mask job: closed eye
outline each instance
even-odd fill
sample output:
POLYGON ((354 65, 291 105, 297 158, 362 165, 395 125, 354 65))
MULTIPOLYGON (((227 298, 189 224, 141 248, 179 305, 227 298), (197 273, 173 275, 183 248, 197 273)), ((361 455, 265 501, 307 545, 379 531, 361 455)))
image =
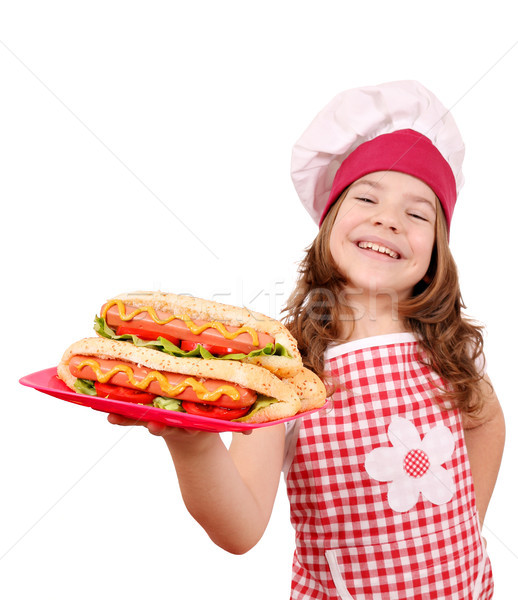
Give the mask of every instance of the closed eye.
POLYGON ((369 203, 374 203, 374 201, 368 198, 362 197, 356 197, 356 199, 362 202, 369 203))
POLYGON ((420 215, 411 213, 410 216, 420 220, 426 221, 429 220, 420 215))

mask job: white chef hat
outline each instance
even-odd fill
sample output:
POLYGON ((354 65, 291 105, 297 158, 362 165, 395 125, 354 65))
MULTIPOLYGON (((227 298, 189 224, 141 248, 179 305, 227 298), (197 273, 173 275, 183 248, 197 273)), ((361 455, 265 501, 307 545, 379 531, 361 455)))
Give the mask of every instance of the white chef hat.
POLYGON ((440 200, 449 227, 457 195, 464 182, 461 168, 464 155, 464 145, 459 131, 451 114, 430 91, 416 81, 398 81, 344 91, 336 96, 316 117, 293 147, 291 171, 292 179, 302 203, 316 222, 321 224, 330 207, 349 184, 370 172, 388 170, 403 172, 418 177, 432 188, 440 200))

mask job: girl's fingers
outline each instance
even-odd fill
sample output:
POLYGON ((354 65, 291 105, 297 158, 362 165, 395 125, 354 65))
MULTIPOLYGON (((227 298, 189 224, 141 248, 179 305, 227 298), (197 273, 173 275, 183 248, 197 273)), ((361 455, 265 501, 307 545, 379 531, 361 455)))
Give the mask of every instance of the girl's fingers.
POLYGON ((144 426, 148 423, 142 421, 130 419, 126 417, 117 414, 109 413, 107 418, 110 423, 116 425, 126 426, 130 426, 139 425, 144 426))
POLYGON ((124 426, 134 426, 136 425, 146 427, 150 433, 156 436, 162 436, 164 437, 169 436, 188 437, 193 434, 200 433, 196 430, 180 429, 175 427, 171 427, 159 422, 136 420, 125 417, 114 413, 109 413, 107 419, 110 424, 124 426))
POLYGON ((173 429, 161 423, 155 422, 148 422, 146 424, 149 432, 154 435, 159 436, 163 435, 163 434, 168 432, 168 430, 173 429))

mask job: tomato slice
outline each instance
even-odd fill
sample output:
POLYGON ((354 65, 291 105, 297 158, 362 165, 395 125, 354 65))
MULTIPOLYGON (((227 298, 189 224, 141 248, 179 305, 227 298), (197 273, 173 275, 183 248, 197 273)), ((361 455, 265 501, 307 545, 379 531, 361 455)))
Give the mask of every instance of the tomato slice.
POLYGON ((156 396, 155 395, 137 390, 105 383, 96 382, 94 383, 97 394, 99 397, 125 401, 128 402, 146 404, 151 404, 156 396))
POLYGON ((119 326, 116 331, 116 335, 126 335, 124 334, 135 335, 141 339, 148 340, 156 340, 160 337, 163 337, 179 347, 180 340, 166 332, 166 333, 151 331, 145 329, 128 326, 119 326))
POLYGON ((187 413, 198 416, 203 416, 218 419, 227 420, 231 420, 239 418, 249 413, 250 407, 239 409, 231 409, 194 402, 183 401, 182 406, 187 413))
POLYGON ((191 341, 181 340, 181 349, 187 351, 191 351, 197 348, 198 345, 200 345, 207 350, 212 354, 216 356, 225 356, 223 355, 239 353, 231 348, 213 345, 191 341))

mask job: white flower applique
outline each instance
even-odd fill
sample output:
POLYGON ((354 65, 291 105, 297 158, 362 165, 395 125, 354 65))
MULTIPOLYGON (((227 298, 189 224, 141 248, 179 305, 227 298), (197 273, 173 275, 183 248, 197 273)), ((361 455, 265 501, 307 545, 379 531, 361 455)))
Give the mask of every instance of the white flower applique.
POLYGON ((453 496, 455 489, 452 473, 441 466, 451 457, 456 443, 451 432, 445 425, 436 425, 421 439, 419 433, 413 423, 401 417, 395 417, 389 425, 388 434, 392 447, 385 446, 374 449, 366 457, 365 466, 367 473, 376 481, 389 482, 388 503, 395 512, 406 512, 416 505, 420 493, 433 504, 439 505, 447 503, 453 496))

